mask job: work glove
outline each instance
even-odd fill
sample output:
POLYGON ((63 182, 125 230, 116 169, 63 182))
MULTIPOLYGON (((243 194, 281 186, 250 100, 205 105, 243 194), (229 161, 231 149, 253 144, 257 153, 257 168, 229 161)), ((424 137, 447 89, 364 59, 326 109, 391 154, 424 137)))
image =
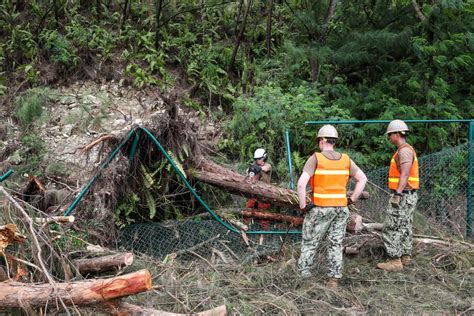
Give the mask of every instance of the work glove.
POLYGON ((260 166, 254 164, 253 166, 252 164, 248 170, 248 176, 251 178, 260 173, 262 169, 260 166))
POLYGON ((311 202, 304 207, 305 208, 300 208, 300 211, 305 213, 312 209, 312 208, 316 206, 313 204, 315 203, 311 202))
POLYGON ((355 205, 351 198, 349 196, 347 199, 347 205, 348 209, 352 212, 358 212, 359 210, 355 205))
POLYGON ((391 196, 389 201, 392 207, 397 209, 400 208, 401 199, 402 195, 398 193, 396 193, 391 196))

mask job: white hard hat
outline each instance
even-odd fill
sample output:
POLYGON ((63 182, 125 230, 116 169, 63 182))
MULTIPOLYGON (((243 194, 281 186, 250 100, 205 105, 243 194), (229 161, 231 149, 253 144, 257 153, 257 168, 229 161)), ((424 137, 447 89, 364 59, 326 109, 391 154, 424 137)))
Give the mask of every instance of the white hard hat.
POLYGON ((397 119, 390 122, 387 128, 386 134, 397 132, 402 132, 400 133, 404 134, 404 132, 409 131, 409 129, 407 125, 404 121, 400 120, 397 119))
POLYGON ((320 138, 326 137, 329 138, 338 138, 338 133, 334 126, 330 125, 324 125, 319 129, 317 137, 320 138))
POLYGON ((254 155, 254 159, 265 159, 267 158, 267 154, 265 150, 266 149, 260 148, 259 148, 255 150, 254 155))

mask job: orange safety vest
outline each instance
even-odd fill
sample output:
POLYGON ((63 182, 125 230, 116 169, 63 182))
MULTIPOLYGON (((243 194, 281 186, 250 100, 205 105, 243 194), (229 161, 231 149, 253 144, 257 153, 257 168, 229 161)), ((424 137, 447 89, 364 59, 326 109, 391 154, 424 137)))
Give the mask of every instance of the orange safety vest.
POLYGON ((317 162, 317 166, 310 182, 312 193, 312 202, 317 206, 326 207, 331 206, 336 207, 347 206, 347 198, 346 187, 349 180, 350 168, 350 159, 348 155, 342 154, 340 160, 333 160, 326 158, 322 153, 316 153, 317 162))
POLYGON ((412 165, 410 169, 408 180, 408 184, 411 188, 415 189, 419 189, 419 168, 417 156, 415 151, 409 144, 405 144, 396 151, 391 160, 389 171, 388 184, 389 189, 393 190, 397 190, 398 188, 401 173, 397 167, 396 160, 399 150, 404 147, 408 146, 413 152, 414 158, 412 165))

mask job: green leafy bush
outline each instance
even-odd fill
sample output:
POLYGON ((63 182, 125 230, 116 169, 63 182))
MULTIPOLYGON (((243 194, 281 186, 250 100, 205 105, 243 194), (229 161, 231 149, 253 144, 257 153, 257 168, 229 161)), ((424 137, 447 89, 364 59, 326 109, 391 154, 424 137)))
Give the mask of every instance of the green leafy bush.
POLYGON ((79 59, 74 50, 74 48, 66 37, 65 37, 56 30, 45 30, 40 34, 40 38, 43 47, 49 57, 51 61, 59 63, 67 69, 71 68, 77 64, 79 59))

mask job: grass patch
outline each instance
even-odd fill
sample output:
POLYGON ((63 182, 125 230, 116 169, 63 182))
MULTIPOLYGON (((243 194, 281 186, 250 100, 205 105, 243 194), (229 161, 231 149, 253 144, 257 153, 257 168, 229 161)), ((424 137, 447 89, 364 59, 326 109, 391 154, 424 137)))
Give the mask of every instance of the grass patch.
POLYGON ((276 262, 266 262, 258 264, 223 264, 197 258, 191 261, 177 261, 170 256, 161 261, 148 257, 140 257, 132 269, 147 268, 151 270, 156 288, 152 291, 128 298, 129 302, 164 311, 180 313, 195 313, 225 304, 230 314, 342 314, 375 313, 403 314, 407 312, 415 314, 429 313, 456 314, 473 311, 474 275, 469 269, 474 265, 474 249, 439 248, 423 246, 417 247, 412 265, 400 273, 389 273, 375 269, 375 264, 382 259, 377 250, 364 252, 364 255, 345 259, 344 275, 338 290, 334 291, 325 287, 325 260, 323 252, 317 257, 313 278, 302 280, 296 270, 299 245, 287 246, 283 257, 276 262), (444 260, 452 262, 449 268, 439 263, 444 260))

